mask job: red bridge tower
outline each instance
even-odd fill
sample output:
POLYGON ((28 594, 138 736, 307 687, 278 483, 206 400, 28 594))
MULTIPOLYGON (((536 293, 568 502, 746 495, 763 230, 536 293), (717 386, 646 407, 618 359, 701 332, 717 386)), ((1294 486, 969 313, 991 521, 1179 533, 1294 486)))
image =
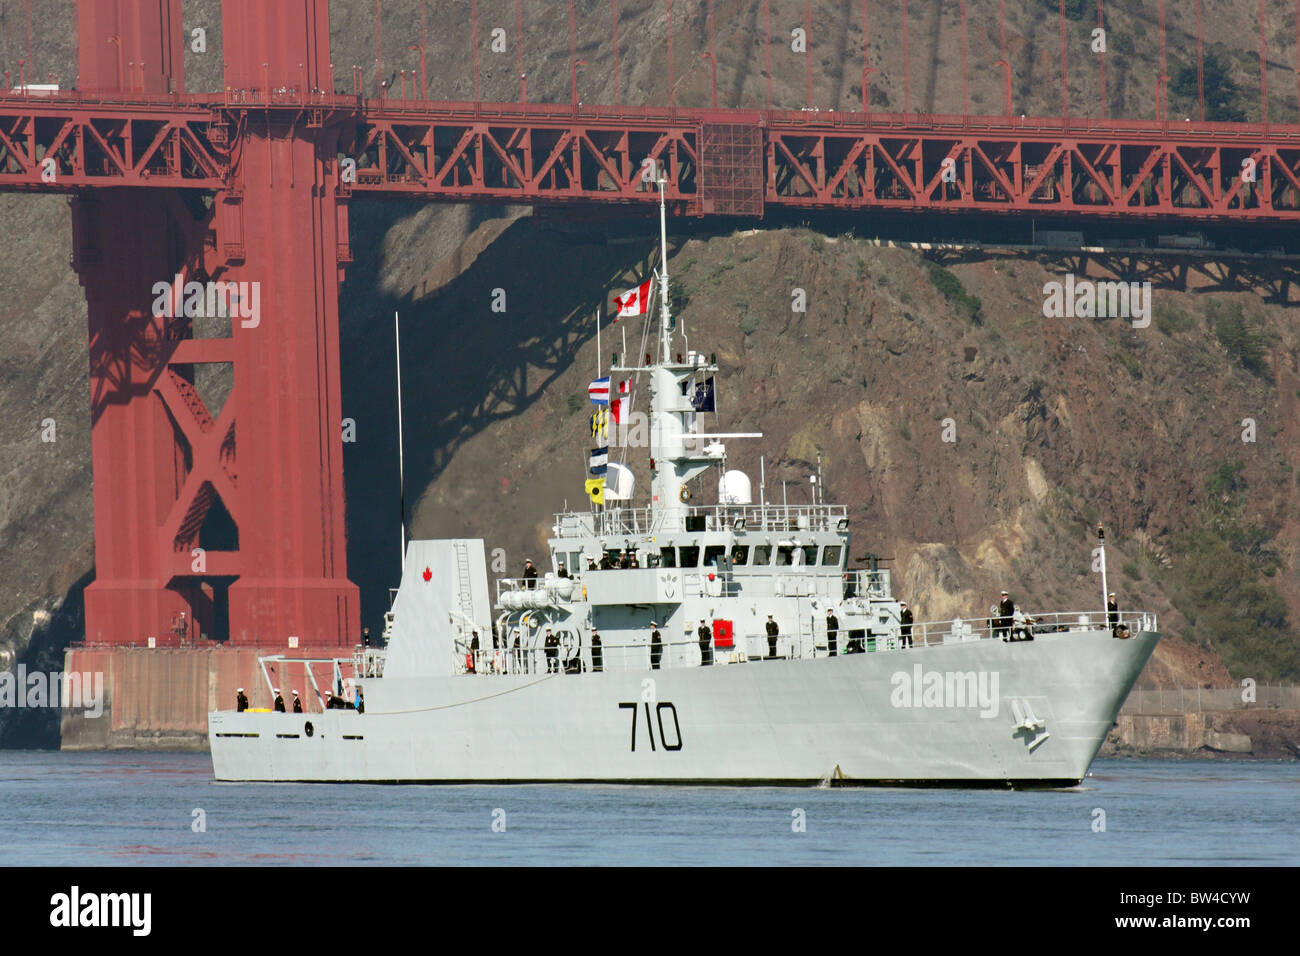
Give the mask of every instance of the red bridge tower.
MULTIPOLYGON (((346 573, 337 289, 348 257, 346 208, 336 191, 338 128, 322 123, 320 111, 229 111, 214 119, 210 140, 229 151, 229 179, 208 207, 190 190, 120 187, 85 190, 74 199, 75 263, 86 291, 90 330, 96 577, 85 593, 87 641, 138 644, 150 635, 163 646, 227 630, 232 644, 280 645, 296 635, 302 648, 351 647, 359 632, 359 592, 346 573), (237 283, 248 292, 225 337, 198 337, 195 320, 185 315, 184 294, 170 296, 172 317, 156 316, 154 285, 180 283, 237 283), (233 387, 219 410, 207 407, 196 386, 196 368, 209 362, 233 365, 233 387)), ((81 88, 129 101, 132 93, 184 92, 180 0, 79 3, 81 88), (122 63, 136 64, 133 76, 124 76, 122 63)), ((331 89, 327 0, 290 4, 224 0, 224 32, 240 42, 225 44, 226 89, 331 89)))

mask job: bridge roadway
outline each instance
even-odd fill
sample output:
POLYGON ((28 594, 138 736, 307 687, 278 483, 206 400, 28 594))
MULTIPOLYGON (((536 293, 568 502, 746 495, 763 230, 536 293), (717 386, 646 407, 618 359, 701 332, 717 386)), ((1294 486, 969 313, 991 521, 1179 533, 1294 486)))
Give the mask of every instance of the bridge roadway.
POLYGON ((332 126, 339 152, 327 171, 340 199, 365 196, 444 201, 574 205, 653 204, 650 178, 664 173, 675 211, 694 216, 761 217, 767 209, 1000 213, 1218 223, 1282 223, 1300 220, 1300 125, 1240 124, 804 111, 764 111, 371 99, 282 88, 270 94, 253 88, 220 94, 16 93, 0 96, 0 190, 67 191, 114 185, 219 191, 232 189, 241 143, 269 126, 306 134, 332 126))

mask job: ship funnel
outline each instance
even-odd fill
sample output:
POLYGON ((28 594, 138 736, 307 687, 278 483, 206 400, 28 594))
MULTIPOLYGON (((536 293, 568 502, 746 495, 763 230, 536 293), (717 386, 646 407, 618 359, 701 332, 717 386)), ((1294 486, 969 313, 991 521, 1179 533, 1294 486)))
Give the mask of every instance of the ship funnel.
POLYGON ((635 477, 630 468, 620 463, 610 462, 607 467, 604 496, 607 501, 623 501, 632 500, 635 482, 635 477))
POLYGON ((751 480, 744 472, 737 470, 732 470, 724 473, 718 483, 718 502, 724 506, 735 505, 749 505, 753 503, 752 486, 751 480))

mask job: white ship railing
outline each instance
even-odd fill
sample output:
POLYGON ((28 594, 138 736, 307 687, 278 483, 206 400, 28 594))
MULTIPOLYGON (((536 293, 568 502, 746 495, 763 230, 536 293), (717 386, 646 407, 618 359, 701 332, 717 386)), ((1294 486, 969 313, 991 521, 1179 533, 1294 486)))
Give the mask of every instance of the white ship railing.
MULTIPOLYGON (((930 645, 979 640, 1000 639, 1013 636, 1023 636, 1023 627, 1012 617, 1004 618, 994 615, 983 618, 914 623, 911 627, 912 645, 930 645)), ((1077 632, 1110 629, 1109 614, 1104 611, 1069 611, 1029 615, 1029 634, 1034 635, 1067 632, 1077 632)), ((1117 626, 1122 625, 1135 635, 1139 631, 1158 631, 1156 614, 1143 611, 1118 612, 1117 626)), ((899 639, 906 637, 900 631, 899 639)))
POLYGON ((690 531, 760 531, 781 532, 845 530, 847 526, 847 507, 838 505, 727 505, 692 506, 671 519, 662 511, 656 512, 649 507, 629 508, 610 506, 599 512, 564 512, 555 514, 554 530, 557 537, 564 538, 609 535, 638 535, 688 531, 688 519, 702 519, 703 527, 690 527, 690 531))
POLYGON ((386 652, 385 648, 365 647, 356 647, 353 660, 355 672, 358 677, 377 678, 382 677, 386 658, 386 652))
MULTIPOLYGON (((835 566, 811 565, 767 565, 768 570, 751 570, 745 567, 728 572, 718 572, 712 567, 678 568, 661 568, 681 572, 682 594, 687 597, 787 596, 821 596, 835 603, 856 598, 877 601, 891 601, 891 578, 889 569, 840 571, 835 566)), ((562 580, 550 573, 537 579, 501 578, 496 580, 496 606, 513 610, 538 609, 569 604, 583 600, 587 576, 594 574, 646 571, 654 568, 639 567, 626 569, 615 568, 580 572, 562 580), (514 595, 508 603, 502 599, 507 595, 514 595)))
POLYGON ((846 572, 845 577, 847 586, 845 598, 867 598, 878 601, 887 601, 892 597, 890 569, 879 569, 874 571, 868 570, 853 570, 846 572))
POLYGON ((599 670, 622 671, 661 669, 676 669, 699 666, 699 646, 696 640, 670 642, 665 640, 661 645, 660 668, 652 668, 649 643, 615 644, 603 642, 599 661, 594 659, 591 646, 585 642, 580 652, 574 653, 573 648, 564 646, 552 649, 553 653, 549 658, 545 646, 539 646, 471 651, 461 646, 455 653, 455 673, 500 674, 538 674, 571 672, 571 662, 581 660, 584 672, 599 670))
MULTIPOLYGON (((617 643, 602 640, 599 662, 601 671, 629 671, 668 670, 701 666, 703 653, 708 653, 713 665, 741 664, 768 658, 769 647, 766 632, 735 634, 733 647, 711 647, 702 652, 697 636, 672 641, 664 640, 658 668, 652 668, 649 642, 617 643)), ((540 643, 518 648, 468 650, 462 646, 455 652, 456 673, 497 674, 573 674, 578 660, 584 673, 596 670, 591 647, 585 639, 580 648, 573 645, 570 636, 549 658, 540 643)), ((1011 619, 992 617, 977 620, 963 619, 911 624, 911 648, 1023 636, 1022 626, 1011 619)), ((899 652, 907 648, 907 634, 897 623, 884 632, 842 629, 837 633, 836 654, 899 652)), ((1029 627, 1033 635, 1086 632, 1111 629, 1106 611, 1079 611, 1035 614, 1029 627)), ((778 635, 776 659, 812 659, 830 656, 829 640, 822 621, 814 630, 778 635)), ((1131 611, 1119 613, 1116 627, 1124 626, 1133 637, 1140 631, 1158 631, 1158 622, 1154 612, 1131 611)), ((534 632, 527 639, 540 642, 541 636, 534 632)))

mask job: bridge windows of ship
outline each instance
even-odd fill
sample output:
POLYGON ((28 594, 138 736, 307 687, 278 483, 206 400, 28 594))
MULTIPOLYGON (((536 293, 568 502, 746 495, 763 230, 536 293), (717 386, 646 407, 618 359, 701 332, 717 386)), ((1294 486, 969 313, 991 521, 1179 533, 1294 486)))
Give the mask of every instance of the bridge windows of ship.
POLYGON ((557 551, 552 553, 552 560, 553 566, 558 573, 558 562, 564 562, 570 574, 575 575, 586 568, 586 564, 582 551, 565 552, 557 551))

